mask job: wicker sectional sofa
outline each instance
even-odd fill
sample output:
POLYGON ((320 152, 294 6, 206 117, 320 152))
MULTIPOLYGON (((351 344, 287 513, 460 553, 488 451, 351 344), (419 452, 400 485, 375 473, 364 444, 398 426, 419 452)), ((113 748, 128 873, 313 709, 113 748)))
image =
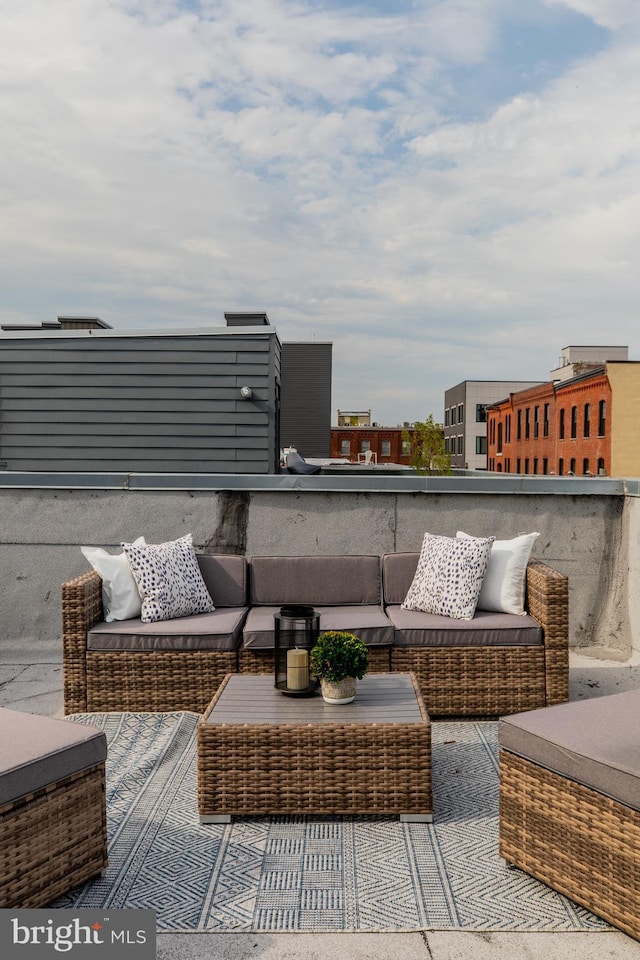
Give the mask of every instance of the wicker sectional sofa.
POLYGON ((65 712, 104 711, 204 711, 225 674, 273 672, 273 614, 285 603, 311 604, 320 612, 320 630, 343 629, 359 635, 370 648, 370 672, 413 671, 417 677, 430 715, 495 716, 563 702, 568 700, 568 578, 536 559, 527 566, 527 615, 477 613, 471 621, 462 621, 401 609, 402 600, 416 569, 419 553, 398 553, 382 556, 289 557, 197 556, 201 572, 216 607, 216 611, 157 623, 143 623, 138 619, 104 623, 100 575, 92 570, 62 584, 62 605, 65 712))

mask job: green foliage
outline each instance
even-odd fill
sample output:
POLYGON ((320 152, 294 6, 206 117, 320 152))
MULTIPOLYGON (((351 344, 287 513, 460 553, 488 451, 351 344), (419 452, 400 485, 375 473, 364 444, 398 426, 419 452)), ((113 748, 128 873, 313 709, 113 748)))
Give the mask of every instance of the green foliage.
POLYGON ((431 413, 425 422, 416 421, 412 432, 403 431, 402 437, 403 441, 408 442, 410 447, 409 458, 409 464, 419 475, 432 475, 451 474, 451 457, 445 450, 444 434, 440 425, 435 423, 431 413))
POLYGON ((310 654, 311 673, 318 679, 325 679, 336 683, 348 677, 362 678, 367 671, 368 663, 368 650, 364 643, 353 634, 345 631, 326 631, 320 635, 310 654))

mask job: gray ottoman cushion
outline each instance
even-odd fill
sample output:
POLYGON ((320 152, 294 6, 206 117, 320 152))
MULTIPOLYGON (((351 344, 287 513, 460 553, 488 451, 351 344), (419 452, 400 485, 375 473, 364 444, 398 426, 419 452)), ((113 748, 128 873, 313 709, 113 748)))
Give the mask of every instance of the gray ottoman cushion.
POLYGON ((557 705, 501 718, 499 726, 499 743, 500 747, 573 781, 583 784, 636 810, 640 810, 640 689, 614 695, 557 705))
POLYGON ((0 805, 10 802, 63 779, 105 760, 107 755, 106 738, 103 732, 89 725, 0 708, 0 805))

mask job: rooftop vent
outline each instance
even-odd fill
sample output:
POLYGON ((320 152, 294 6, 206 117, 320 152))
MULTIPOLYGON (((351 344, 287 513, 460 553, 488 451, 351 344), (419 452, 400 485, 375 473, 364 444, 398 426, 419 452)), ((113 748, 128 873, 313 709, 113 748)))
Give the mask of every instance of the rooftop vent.
POLYGON ((243 313, 225 312, 224 316, 227 326, 254 326, 270 325, 268 317, 266 313, 243 313))

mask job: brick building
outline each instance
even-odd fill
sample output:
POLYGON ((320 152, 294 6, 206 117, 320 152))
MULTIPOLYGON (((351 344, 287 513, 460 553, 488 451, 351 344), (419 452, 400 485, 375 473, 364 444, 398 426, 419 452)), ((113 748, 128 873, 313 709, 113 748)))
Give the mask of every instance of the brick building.
POLYGON ((508 398, 491 406, 487 412, 487 464, 489 470, 516 474, 599 475, 640 477, 640 445, 637 440, 640 428, 640 364, 633 362, 610 361, 574 378, 542 384, 537 387, 511 394, 508 398))
POLYGON ((411 434, 411 428, 399 427, 356 427, 331 427, 331 451, 330 455, 332 459, 347 458, 353 462, 357 462, 359 454, 365 455, 370 450, 378 463, 386 463, 409 464, 409 445, 402 440, 402 435, 405 430, 411 434))

